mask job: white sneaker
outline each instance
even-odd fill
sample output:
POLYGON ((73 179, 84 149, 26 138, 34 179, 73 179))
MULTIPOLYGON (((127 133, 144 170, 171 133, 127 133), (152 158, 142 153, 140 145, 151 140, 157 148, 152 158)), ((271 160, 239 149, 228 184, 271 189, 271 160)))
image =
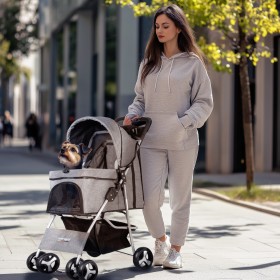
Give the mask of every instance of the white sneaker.
POLYGON ((166 236, 166 240, 163 242, 159 240, 156 240, 155 243, 155 252, 153 258, 153 265, 156 266, 161 266, 166 258, 171 247, 170 241, 169 240, 169 236, 166 236))
POLYGON ((182 258, 180 253, 178 252, 173 248, 172 247, 169 251, 169 253, 165 260, 163 262, 163 267, 166 268, 174 268, 172 269, 182 268, 182 258))

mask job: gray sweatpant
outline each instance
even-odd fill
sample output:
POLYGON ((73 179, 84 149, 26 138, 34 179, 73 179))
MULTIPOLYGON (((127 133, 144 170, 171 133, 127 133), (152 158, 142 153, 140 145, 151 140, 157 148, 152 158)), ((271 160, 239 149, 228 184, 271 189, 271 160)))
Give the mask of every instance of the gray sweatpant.
POLYGON ((140 149, 141 153, 141 162, 144 193, 144 205, 143 214, 150 234, 155 238, 163 237, 166 231, 161 210, 164 200, 164 188, 167 177, 170 197, 170 205, 172 212, 171 220, 170 239, 171 244, 174 245, 180 246, 184 245, 189 224, 190 207, 193 178, 193 173, 197 157, 198 147, 186 150, 169 150, 142 148, 140 149))

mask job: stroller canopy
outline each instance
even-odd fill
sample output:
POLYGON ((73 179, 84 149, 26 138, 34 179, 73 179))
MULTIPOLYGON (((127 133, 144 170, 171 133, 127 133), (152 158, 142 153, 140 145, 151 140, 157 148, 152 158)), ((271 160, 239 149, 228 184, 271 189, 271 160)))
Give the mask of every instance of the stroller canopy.
POLYGON ((112 119, 105 117, 84 117, 74 121, 68 129, 66 139, 70 142, 76 144, 84 143, 86 146, 90 147, 92 139, 92 137, 98 133, 106 132, 106 131, 110 134, 115 150, 117 158, 118 164, 121 167, 125 167, 132 162, 135 156, 136 150, 137 141, 131 138, 131 136, 112 119))

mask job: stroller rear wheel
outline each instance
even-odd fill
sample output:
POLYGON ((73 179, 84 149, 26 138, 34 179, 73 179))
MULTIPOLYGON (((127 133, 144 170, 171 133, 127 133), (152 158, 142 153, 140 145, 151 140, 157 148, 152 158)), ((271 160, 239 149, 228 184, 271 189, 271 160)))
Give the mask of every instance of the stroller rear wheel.
POLYGON ((145 247, 139 247, 135 252, 133 256, 133 262, 136 267, 143 269, 147 269, 151 267, 153 262, 153 255, 150 249, 149 249, 145 247))
POLYGON ((70 259, 66 265, 66 273, 68 277, 74 280, 78 280, 79 279, 78 270, 79 266, 83 263, 83 259, 80 259, 78 265, 76 265, 76 262, 77 258, 73 258, 71 259, 70 259))
MULTIPOLYGON (((31 254, 27 259, 26 264, 28 268, 32 271, 38 271, 36 264, 36 256, 37 252, 35 252, 31 254)), ((42 255, 46 253, 42 251, 40 251, 38 257, 42 256, 42 255)))
POLYGON ((59 258, 56 254, 50 253, 48 253, 41 256, 37 259, 36 260, 36 265, 39 272, 46 273, 51 273, 55 272, 58 268, 60 264, 60 262, 59 258))
POLYGON ((85 280, 92 280, 96 279, 96 278, 98 274, 98 268, 96 264, 93 260, 85 260, 78 268, 78 273, 80 278, 78 279, 85 280))

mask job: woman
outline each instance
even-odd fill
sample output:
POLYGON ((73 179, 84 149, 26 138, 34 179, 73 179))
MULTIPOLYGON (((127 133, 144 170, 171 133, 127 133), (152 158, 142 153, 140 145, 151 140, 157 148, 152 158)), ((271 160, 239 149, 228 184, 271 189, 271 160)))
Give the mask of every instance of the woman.
POLYGON ((39 130, 39 126, 38 124, 36 115, 34 113, 30 113, 30 114, 27 119, 25 125, 26 130, 26 134, 29 139, 29 150, 32 151, 33 147, 39 146, 38 145, 39 130))
POLYGON ((129 125, 133 119, 143 116, 152 118, 152 124, 141 145, 141 159, 143 179, 144 197, 145 203, 143 211, 145 220, 149 231, 156 240, 155 244, 154 265, 162 265, 167 268, 182 268, 182 261, 180 250, 185 242, 189 221, 193 173, 198 151, 198 134, 197 129, 203 125, 209 116, 213 108, 213 101, 210 81, 206 71, 201 53, 196 44, 193 33, 182 10, 177 5, 169 5, 158 10, 155 14, 152 30, 146 49, 144 59, 141 63, 135 88, 136 96, 133 102, 128 108, 128 113, 124 120, 124 125, 129 125), (164 199, 164 187, 167 177, 170 196, 170 205, 172 212, 170 234, 170 238, 167 236, 161 211, 164 199))

